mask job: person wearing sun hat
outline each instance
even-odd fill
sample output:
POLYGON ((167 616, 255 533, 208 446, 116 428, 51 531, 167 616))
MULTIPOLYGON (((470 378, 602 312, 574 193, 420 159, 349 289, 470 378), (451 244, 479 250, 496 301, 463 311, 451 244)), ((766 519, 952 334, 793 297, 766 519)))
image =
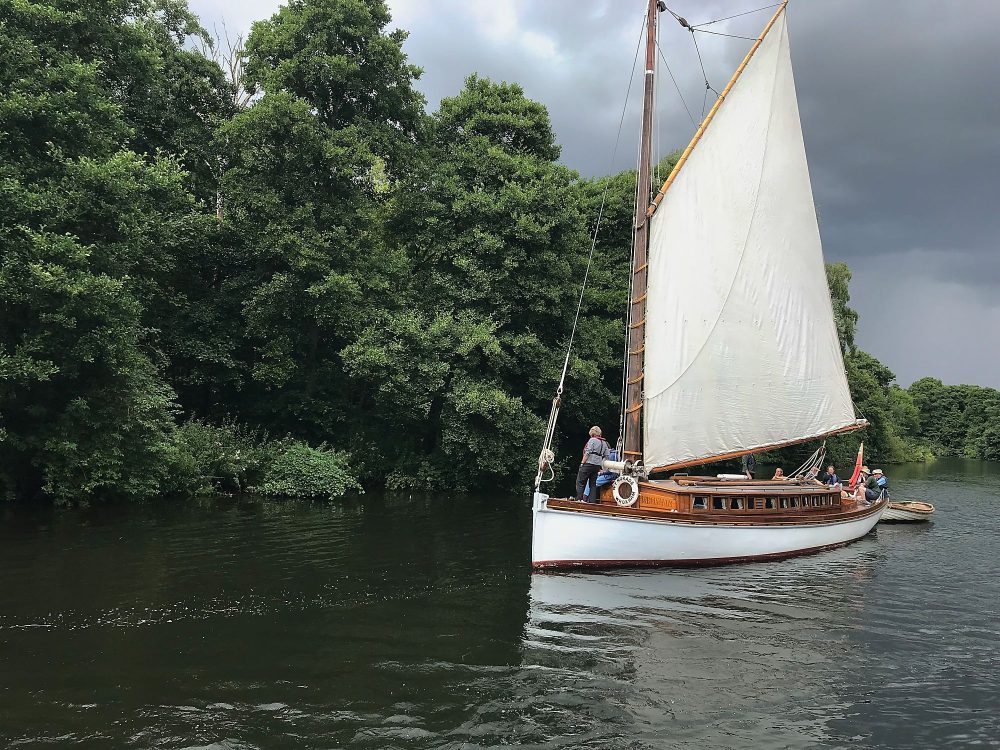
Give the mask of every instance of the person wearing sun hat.
POLYGON ((879 498, 882 493, 887 487, 887 481, 881 469, 874 469, 865 484, 865 497, 869 502, 873 502, 879 498))

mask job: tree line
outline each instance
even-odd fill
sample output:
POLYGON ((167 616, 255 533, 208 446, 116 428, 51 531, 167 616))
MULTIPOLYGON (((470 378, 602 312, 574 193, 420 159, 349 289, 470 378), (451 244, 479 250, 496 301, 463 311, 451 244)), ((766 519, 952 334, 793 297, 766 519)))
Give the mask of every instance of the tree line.
MULTIPOLYGON (((292 0, 229 52, 220 50, 182 0, 4 0, 0 9, 0 494, 8 499, 49 498, 59 502, 224 490, 332 497, 361 486, 456 491, 522 485, 531 474, 573 317, 598 206, 606 191, 607 203, 566 389, 558 442, 568 467, 589 424, 617 425, 634 173, 585 180, 563 165, 547 111, 515 85, 472 76, 432 113, 415 87, 421 72, 407 60, 383 0, 292 0)), ((901 390, 886 367, 854 346, 847 266, 833 265, 829 278, 855 401, 872 423, 865 437, 872 456, 888 462, 939 451, 1000 458, 998 392, 925 380, 901 390)), ((857 437, 835 442, 845 455, 857 437)))

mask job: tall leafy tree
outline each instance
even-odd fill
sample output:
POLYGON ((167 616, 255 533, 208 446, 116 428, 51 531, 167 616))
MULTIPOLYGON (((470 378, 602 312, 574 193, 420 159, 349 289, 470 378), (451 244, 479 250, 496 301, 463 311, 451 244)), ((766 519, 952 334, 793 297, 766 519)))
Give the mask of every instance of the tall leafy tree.
POLYGON ((372 152, 386 159, 390 169, 396 167, 398 158, 413 139, 423 113, 424 99, 411 85, 420 76, 420 69, 408 63, 401 47, 408 34, 401 30, 387 31, 391 18, 385 0, 292 0, 269 20, 255 24, 246 44, 245 78, 248 84, 269 93, 286 92, 308 102, 322 123, 335 131, 355 130, 355 137, 369 143, 372 152))
POLYGON ((263 95, 218 130, 216 143, 226 165, 221 184, 224 228, 236 251, 220 291, 237 309, 241 332, 234 354, 239 363, 231 378, 238 390, 230 399, 231 407, 270 428, 322 439, 335 435, 346 441, 358 419, 356 399, 346 378, 341 351, 355 341, 364 324, 386 306, 397 287, 395 254, 382 243, 381 218, 391 176, 412 149, 424 101, 412 86, 420 70, 408 64, 401 48, 405 33, 385 31, 390 19, 385 3, 350 0, 303 0, 286 5, 272 19, 255 24, 245 46, 245 77, 263 95))
POLYGON ((445 99, 428 124, 430 136, 421 160, 394 193, 389 233, 406 254, 406 294, 400 296, 402 315, 392 310, 364 330, 357 344, 344 351, 345 362, 356 382, 369 384, 364 398, 375 406, 378 415, 373 434, 389 436, 391 484, 478 486, 485 482, 507 484, 532 471, 525 461, 536 449, 544 427, 540 419, 561 365, 561 352, 567 341, 587 243, 574 174, 556 163, 559 152, 545 108, 526 98, 520 87, 471 76, 458 96, 445 99))
POLYGON ((6 493, 27 497, 42 491, 62 500, 100 494, 146 495, 157 490, 172 450, 172 393, 160 375, 156 332, 149 325, 147 301, 162 298, 163 278, 175 264, 174 248, 198 232, 197 207, 185 188, 186 175, 173 160, 150 154, 145 158, 127 149, 139 132, 129 114, 138 80, 150 81, 163 70, 158 67, 163 25, 183 6, 109 1, 90 4, 8 3, 0 17, 0 86, 7 93, 0 103, 0 331, 0 479, 6 493))

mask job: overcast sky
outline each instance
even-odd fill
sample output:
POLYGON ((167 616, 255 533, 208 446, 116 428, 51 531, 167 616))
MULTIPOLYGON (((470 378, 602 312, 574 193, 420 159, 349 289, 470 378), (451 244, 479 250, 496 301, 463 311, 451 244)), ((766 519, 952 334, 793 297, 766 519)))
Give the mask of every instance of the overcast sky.
MULTIPOLYGON (((853 270, 852 303, 861 314, 858 343, 892 368, 903 386, 927 374, 951 383, 975 383, 1000 387, 1000 97, 996 93, 1000 61, 1000 0, 878 0, 791 0, 788 24, 803 126, 827 261, 847 261, 853 270)), ((528 95, 548 106, 566 164, 588 176, 634 166, 639 104, 635 87, 621 146, 612 166, 611 155, 645 5, 642 0, 390 0, 394 25, 411 32, 405 47, 411 61, 425 69, 419 85, 433 110, 443 96, 455 95, 470 72, 522 84, 528 95)), ((664 13, 661 47, 694 119, 700 119, 705 85, 690 35, 664 13)), ((224 20, 231 32, 243 31, 278 8, 277 0, 189 0, 208 28, 224 20)), ((686 144, 695 128, 668 76, 660 76, 658 142, 661 155, 686 144)), ((700 33, 698 39, 710 84, 720 90, 752 42, 700 33)), ((670 7, 694 24, 762 7, 768 0, 672 0, 670 7)), ((772 9, 712 25, 709 30, 756 37, 772 9)))

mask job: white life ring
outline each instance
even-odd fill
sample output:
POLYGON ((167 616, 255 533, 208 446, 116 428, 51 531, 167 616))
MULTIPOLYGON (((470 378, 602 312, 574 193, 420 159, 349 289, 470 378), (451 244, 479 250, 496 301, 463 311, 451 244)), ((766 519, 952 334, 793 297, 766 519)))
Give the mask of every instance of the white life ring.
POLYGON ((637 480, 633 476, 627 475, 623 475, 615 479, 613 486, 613 495, 616 502, 620 506, 626 507, 634 505, 637 501, 639 496, 639 488, 637 480))

